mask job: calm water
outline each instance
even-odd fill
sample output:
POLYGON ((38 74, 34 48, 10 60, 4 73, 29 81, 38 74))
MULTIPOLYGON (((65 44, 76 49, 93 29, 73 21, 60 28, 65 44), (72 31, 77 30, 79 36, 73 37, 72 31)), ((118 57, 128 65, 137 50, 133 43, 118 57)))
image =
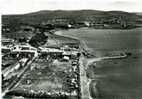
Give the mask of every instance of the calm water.
POLYGON ((142 28, 138 28, 140 29, 124 30, 114 30, 106 29, 102 30, 98 29, 73 29, 66 31, 61 31, 56 34, 59 34, 75 37, 79 38, 81 40, 85 41, 85 42, 90 49, 90 50, 94 52, 93 53, 97 54, 101 54, 100 55, 104 53, 104 52, 113 51, 125 50, 129 50, 142 49, 142 28))
MULTIPOLYGON (((125 59, 105 60, 106 61, 97 62, 97 63, 96 67, 90 66, 88 75, 90 78, 94 78, 94 75, 101 75, 103 76, 98 79, 100 79, 98 85, 97 83, 97 88, 99 92, 100 99, 142 99, 142 28, 137 28, 139 29, 125 30, 105 30, 85 29, 76 29, 65 31, 63 31, 59 32, 59 34, 71 36, 76 37, 80 39, 85 41, 87 45, 93 53, 99 56, 102 56, 109 52, 116 51, 123 51, 132 53, 132 55, 125 59)), ((95 95, 93 87, 93 81, 90 87, 90 88, 92 96, 95 97, 95 95)))

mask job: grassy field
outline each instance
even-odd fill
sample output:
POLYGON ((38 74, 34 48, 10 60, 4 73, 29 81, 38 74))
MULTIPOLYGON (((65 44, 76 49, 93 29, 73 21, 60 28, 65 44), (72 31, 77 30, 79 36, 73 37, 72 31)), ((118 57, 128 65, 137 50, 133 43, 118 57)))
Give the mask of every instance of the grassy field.
POLYGON ((51 46, 61 46, 65 43, 79 43, 78 40, 75 39, 62 36, 59 36, 55 34, 53 35, 48 34, 49 38, 47 43, 44 45, 51 46))
POLYGON ((29 70, 25 73, 23 78, 20 83, 14 90, 22 90, 20 89, 25 90, 23 89, 28 90, 38 91, 49 92, 56 92, 54 91, 61 92, 65 92, 69 91, 69 90, 66 84, 66 79, 67 81, 66 77, 71 74, 67 71, 72 67, 68 64, 70 63, 60 63, 60 62, 57 64, 52 63, 54 64, 52 64, 46 61, 47 60, 42 61, 44 60, 36 60, 34 63, 33 62, 31 67, 34 69, 29 70), (28 83, 29 80, 29 85, 28 83))
MULTIPOLYGON (((61 31, 61 34, 69 36, 77 37, 81 40, 85 41, 85 42, 93 54, 94 54, 99 57, 115 51, 123 51, 131 53, 131 55, 127 57, 129 58, 122 59, 106 60, 99 62, 95 63, 98 65, 93 65, 88 67, 87 73, 87 77, 94 79, 96 75, 100 75, 99 80, 96 87, 99 93, 99 99, 141 99, 142 95, 142 82, 141 78, 142 74, 142 66, 141 68, 142 62, 142 35, 142 28, 137 28, 139 29, 125 30, 113 30, 107 29, 109 30, 83 29, 77 29, 66 31, 61 31)), ((94 85, 95 81, 91 81, 93 82, 90 85, 90 91, 92 96, 95 97, 95 92, 94 85)))

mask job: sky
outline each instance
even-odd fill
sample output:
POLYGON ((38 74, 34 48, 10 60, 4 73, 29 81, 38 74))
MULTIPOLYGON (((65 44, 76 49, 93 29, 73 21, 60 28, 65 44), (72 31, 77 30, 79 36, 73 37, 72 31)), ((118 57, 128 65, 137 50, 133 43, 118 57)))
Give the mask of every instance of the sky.
POLYGON ((41 10, 78 10, 85 9, 102 10, 107 11, 114 10, 118 10, 130 12, 142 12, 142 0, 0 0, 0 10, 1 14, 23 14, 27 13, 34 12, 41 10))

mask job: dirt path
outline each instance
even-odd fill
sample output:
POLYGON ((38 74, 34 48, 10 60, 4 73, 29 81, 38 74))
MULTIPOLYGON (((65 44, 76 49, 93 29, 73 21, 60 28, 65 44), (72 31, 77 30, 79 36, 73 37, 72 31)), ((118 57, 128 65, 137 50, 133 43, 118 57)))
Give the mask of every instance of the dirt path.
MULTIPOLYGON (((89 63, 93 61, 91 60, 85 60, 88 58, 86 58, 81 54, 80 61, 79 59, 80 67, 80 78, 81 92, 81 99, 93 99, 90 95, 90 87, 89 89, 90 85, 90 84, 92 80, 87 78, 86 73, 86 69, 88 68, 86 68, 88 64, 89 63)), ((55 34, 57 33, 54 34, 59 35, 71 38, 78 40, 80 43, 80 51, 81 53, 84 52, 84 50, 87 51, 90 49, 88 47, 85 42, 86 41, 80 40, 76 37, 66 36, 67 35, 62 35, 62 33, 57 34, 59 33, 55 34)))
MULTIPOLYGON (((80 76, 81 90, 81 95, 82 93, 81 97, 82 95, 81 99, 93 99, 90 95, 90 88, 89 88, 92 81, 93 80, 97 80, 97 76, 96 74, 96 79, 91 79, 87 78, 86 73, 86 71, 89 65, 95 62, 104 60, 109 59, 113 59, 124 58, 128 56, 125 54, 121 56, 121 55, 109 57, 105 56, 107 57, 99 57, 95 58, 97 57, 91 58, 87 58, 81 54, 80 61, 79 59, 80 67, 80 76)), ((64 37, 68 37, 73 38, 79 41, 80 43, 80 51, 81 53, 85 51, 83 50, 87 51, 89 50, 89 49, 86 43, 85 42, 85 41, 79 39, 76 37, 66 36, 64 37)), ((98 89, 94 89, 96 90, 96 94, 98 93, 97 90, 98 89)), ((62 34, 62 33, 59 34, 60 35, 65 36, 63 35, 62 34)), ((97 83, 96 81, 95 85, 95 87, 97 83)), ((57 34, 58 36, 58 32, 57 34)))
POLYGON ((124 55, 110 56, 111 57, 108 56, 104 57, 92 58, 86 59, 87 63, 86 64, 86 68, 84 69, 87 69, 89 65, 95 62, 104 60, 113 59, 117 59, 126 58, 127 56, 125 53, 124 55))
POLYGON ((21 73, 18 74, 16 79, 8 86, 4 92, 2 92, 2 96, 3 96, 8 92, 17 86, 22 78, 22 77, 26 71, 30 68, 30 66, 35 59, 37 57, 33 57, 25 66, 21 72, 21 73))
POLYGON ((82 55, 80 58, 79 64, 80 62, 80 77, 81 89, 82 99, 92 99, 92 97, 90 95, 89 87, 90 83, 88 83, 88 79, 86 75, 85 67, 83 61, 84 61, 84 57, 82 55))

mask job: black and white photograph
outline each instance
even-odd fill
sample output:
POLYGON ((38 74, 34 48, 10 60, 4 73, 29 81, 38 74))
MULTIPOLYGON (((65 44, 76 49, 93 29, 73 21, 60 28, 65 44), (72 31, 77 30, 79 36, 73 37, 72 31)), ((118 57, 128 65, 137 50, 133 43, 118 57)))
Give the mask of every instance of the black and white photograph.
POLYGON ((142 99, 142 0, 0 0, 1 26, 1 49, 0 53, 1 59, 1 99, 142 99))

